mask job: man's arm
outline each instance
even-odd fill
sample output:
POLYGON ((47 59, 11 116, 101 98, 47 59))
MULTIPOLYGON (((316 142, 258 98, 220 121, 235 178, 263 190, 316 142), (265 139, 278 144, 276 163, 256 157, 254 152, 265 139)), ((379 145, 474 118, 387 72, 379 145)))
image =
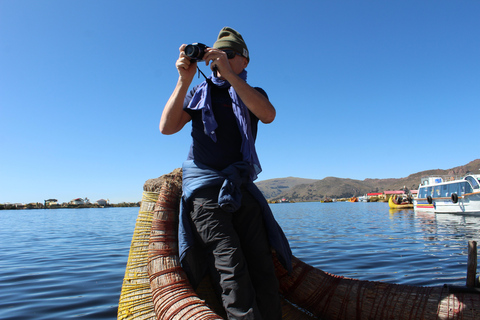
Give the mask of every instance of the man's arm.
POLYGON ((162 134, 173 134, 181 130, 187 122, 191 120, 191 118, 189 114, 183 110, 183 103, 188 91, 190 85, 196 72, 196 63, 189 60, 185 55, 183 51, 186 45, 182 45, 180 48, 180 54, 179 58, 176 62, 176 66, 179 73, 179 77, 175 88, 165 106, 160 120, 159 129, 162 134))
POLYGON ((163 110, 159 126, 160 132, 163 134, 173 134, 181 130, 187 122, 189 122, 191 118, 189 114, 183 110, 183 103, 189 88, 189 84, 186 84, 179 78, 176 86, 172 94, 166 104, 163 110))
POLYGON ((226 80, 234 87, 236 92, 250 111, 257 116, 258 119, 264 123, 269 123, 273 122, 276 116, 276 110, 267 98, 261 93, 249 85, 242 79, 237 75, 233 75, 226 80))

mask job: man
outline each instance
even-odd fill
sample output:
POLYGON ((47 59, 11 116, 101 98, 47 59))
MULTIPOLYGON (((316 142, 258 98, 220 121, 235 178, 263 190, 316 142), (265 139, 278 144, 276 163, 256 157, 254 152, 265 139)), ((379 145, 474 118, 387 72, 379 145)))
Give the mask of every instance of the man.
POLYGON ((193 286, 196 287, 208 268, 219 293, 229 319, 281 319, 280 300, 278 294, 278 283, 274 273, 271 251, 271 246, 275 249, 279 258, 287 269, 291 270, 291 252, 287 241, 281 229, 276 222, 264 198, 253 182, 261 170, 254 143, 256 137, 258 120, 268 124, 274 120, 276 112, 263 89, 251 87, 246 81, 246 68, 250 59, 248 49, 240 33, 228 26, 221 30, 213 47, 205 49, 203 59, 214 72, 206 81, 188 91, 196 71, 197 62, 184 53, 186 45, 182 45, 176 65, 179 75, 176 87, 164 108, 159 127, 162 134, 172 134, 181 130, 187 122, 192 121, 192 136, 193 140, 187 160, 183 165, 183 192, 179 231, 180 260, 193 286))

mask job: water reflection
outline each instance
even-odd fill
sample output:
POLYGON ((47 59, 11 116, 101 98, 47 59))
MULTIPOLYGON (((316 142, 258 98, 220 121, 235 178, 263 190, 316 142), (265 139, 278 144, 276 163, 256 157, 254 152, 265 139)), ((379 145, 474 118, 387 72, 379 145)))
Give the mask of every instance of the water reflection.
POLYGON ((436 237, 437 229, 437 225, 435 217, 435 214, 431 213, 421 213, 416 212, 416 216, 418 221, 419 226, 421 229, 424 235, 424 239, 429 241, 433 241, 437 240, 437 235, 436 237))
POLYGON ((272 209, 278 221, 284 230, 290 242, 294 255, 314 266, 331 273, 366 280, 379 280, 404 284, 425 285, 464 285, 466 276, 467 246, 469 240, 479 240, 478 232, 480 217, 448 215, 440 215, 416 213, 412 210, 390 210, 387 203, 292 203, 288 204, 271 204, 272 209))
POLYGON ((0 301, 1 319, 64 319, 68 318, 91 319, 116 319, 118 301, 136 218, 138 213, 138 208, 109 208, 104 209, 14 210, 0 210, 0 288, 0 301))

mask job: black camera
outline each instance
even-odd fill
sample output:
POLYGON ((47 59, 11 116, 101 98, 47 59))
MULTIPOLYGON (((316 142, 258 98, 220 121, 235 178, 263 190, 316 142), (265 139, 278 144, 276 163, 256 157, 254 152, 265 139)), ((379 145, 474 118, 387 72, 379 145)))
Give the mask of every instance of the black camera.
POLYGON ((202 61, 205 53, 204 51, 209 47, 204 44, 200 43, 194 43, 186 46, 184 50, 185 55, 192 59, 193 60, 198 61, 202 61))

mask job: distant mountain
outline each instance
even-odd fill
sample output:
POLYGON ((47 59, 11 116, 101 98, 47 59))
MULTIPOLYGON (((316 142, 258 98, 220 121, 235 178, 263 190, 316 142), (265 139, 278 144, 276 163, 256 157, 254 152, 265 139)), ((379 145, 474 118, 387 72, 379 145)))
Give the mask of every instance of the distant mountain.
POLYGON ((308 179, 292 177, 287 177, 285 178, 280 178, 267 180, 256 182, 257 187, 259 188, 267 199, 274 198, 278 196, 286 191, 291 188, 298 185, 305 184, 309 184, 319 180, 313 179, 308 179))
POLYGON ((359 180, 328 177, 320 180, 316 179, 307 179, 291 177, 271 179, 257 182, 256 184, 268 200, 278 200, 282 198, 286 198, 292 201, 300 202, 305 201, 320 201, 326 197, 335 198, 346 198, 354 196, 360 196, 372 192, 381 192, 389 190, 398 190, 404 187, 413 190, 417 190, 421 177, 437 175, 441 176, 446 175, 456 176, 460 175, 464 175, 470 172, 476 174, 480 174, 480 159, 476 159, 468 164, 450 169, 445 170, 441 169, 436 169, 424 171, 412 174, 405 178, 377 179, 371 179, 359 180))

